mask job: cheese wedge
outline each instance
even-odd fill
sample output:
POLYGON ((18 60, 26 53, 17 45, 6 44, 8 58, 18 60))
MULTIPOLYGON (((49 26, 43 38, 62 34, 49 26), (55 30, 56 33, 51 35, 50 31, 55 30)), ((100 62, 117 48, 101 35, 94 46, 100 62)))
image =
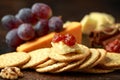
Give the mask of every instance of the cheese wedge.
POLYGON ((80 23, 78 22, 72 22, 63 27, 66 29, 62 32, 60 32, 64 34, 68 33, 73 35, 76 39, 77 43, 81 43, 82 39, 82 29, 80 28, 82 28, 80 23))
MULTIPOLYGON (((31 41, 25 42, 27 43, 22 44, 16 48, 16 51, 21 52, 28 52, 41 48, 51 47, 51 41, 53 37, 55 34, 55 32, 53 32, 44 36, 31 41)), ((77 43, 81 43, 82 35, 81 28, 81 24, 78 22, 70 22, 69 24, 65 26, 65 29, 61 32, 60 33, 64 34, 69 33, 73 35, 74 36, 75 36, 77 43)))

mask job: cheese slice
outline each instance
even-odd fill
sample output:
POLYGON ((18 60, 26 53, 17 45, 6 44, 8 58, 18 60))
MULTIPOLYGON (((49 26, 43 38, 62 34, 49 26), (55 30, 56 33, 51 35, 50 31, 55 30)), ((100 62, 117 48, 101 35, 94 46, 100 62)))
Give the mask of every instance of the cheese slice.
MULTIPOLYGON (((53 37, 55 34, 55 32, 53 32, 44 36, 31 41, 29 41, 25 43, 22 44, 16 48, 16 51, 21 52, 28 52, 41 48, 51 47, 51 41, 53 37)), ((81 24, 78 22, 70 22, 69 24, 65 26, 65 29, 61 32, 60 33, 64 34, 69 33, 73 35, 74 36, 75 36, 77 43, 81 43, 82 35, 81 28, 81 24)))

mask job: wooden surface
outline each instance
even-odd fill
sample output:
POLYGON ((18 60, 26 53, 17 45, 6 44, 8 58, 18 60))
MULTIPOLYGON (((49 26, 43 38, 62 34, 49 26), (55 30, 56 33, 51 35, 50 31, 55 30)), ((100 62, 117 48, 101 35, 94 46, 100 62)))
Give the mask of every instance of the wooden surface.
POLYGON ((27 70, 29 71, 25 70, 27 71, 23 71, 24 75, 24 77, 18 80, 120 80, 120 76, 118 75, 120 75, 120 71, 116 71, 111 73, 103 74, 93 74, 79 73, 80 72, 76 73, 78 72, 74 73, 72 72, 66 73, 52 74, 45 73, 47 74, 43 73, 38 73, 33 71, 27 70))
MULTIPOLYGON (((83 16, 88 13, 94 11, 99 11, 109 13, 113 15, 116 19, 116 22, 119 22, 120 20, 120 11, 119 6, 120 1, 118 0, 93 0, 95 1, 88 0, 90 1, 84 0, 57 0, 59 1, 53 0, 32 0, 34 1, 26 0, 14 0, 10 1, 6 0, 1 0, 0 5, 0 20, 4 15, 8 14, 12 14, 15 15, 18 11, 20 9, 26 7, 31 7, 33 3, 38 2, 42 2, 46 3, 52 7, 54 15, 61 15, 63 16, 63 20, 65 21, 69 20, 73 20, 80 21, 83 16)), ((42 73, 38 73, 32 70, 23 70, 24 76, 24 77, 17 80, 120 80, 120 70, 112 72, 113 73, 101 74, 94 74, 76 73, 71 72, 67 73, 54 74, 42 73)), ((0 54, 2 54, 7 52, 14 51, 8 47, 5 42, 5 36, 7 32, 7 30, 0 24, 0 54)), ((83 44, 88 45, 90 44, 86 41, 88 39, 84 38, 83 40, 83 44)), ((0 80, 4 80, 2 79, 0 78, 0 80)))

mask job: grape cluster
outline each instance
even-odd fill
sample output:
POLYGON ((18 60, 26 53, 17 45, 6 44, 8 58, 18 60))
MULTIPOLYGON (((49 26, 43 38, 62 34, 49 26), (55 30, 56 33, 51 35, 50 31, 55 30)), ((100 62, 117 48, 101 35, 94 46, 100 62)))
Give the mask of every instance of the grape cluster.
POLYGON ((6 43, 11 47, 15 48, 24 42, 34 39, 34 38, 43 36, 53 31, 58 32, 62 30, 63 28, 63 21, 60 16, 53 16, 52 9, 47 4, 41 3, 36 3, 34 4, 33 4, 32 8, 24 8, 20 9, 18 13, 15 15, 5 15, 2 19, 1 21, 3 26, 9 30, 9 31, 6 36, 6 43))

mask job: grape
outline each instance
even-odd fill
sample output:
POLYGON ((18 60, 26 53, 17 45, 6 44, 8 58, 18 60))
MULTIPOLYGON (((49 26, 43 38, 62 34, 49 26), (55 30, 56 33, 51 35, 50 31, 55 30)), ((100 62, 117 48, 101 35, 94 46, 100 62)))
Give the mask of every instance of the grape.
POLYGON ((41 19, 35 26, 34 28, 37 36, 39 36, 39 37, 44 35, 48 33, 49 29, 48 24, 48 20, 44 19, 41 19))
POLYGON ((21 24, 18 29, 18 36, 23 40, 29 40, 33 38, 34 38, 35 34, 35 32, 31 24, 25 23, 23 24, 21 24))
POLYGON ((1 21, 3 26, 10 30, 14 28, 17 28, 21 23, 22 25, 22 21, 21 20, 16 18, 15 16, 11 15, 7 15, 3 17, 1 21))
POLYGON ((19 29, 15 28, 17 29, 13 29, 8 32, 6 36, 6 42, 8 45, 9 46, 13 48, 15 48, 20 45, 20 44, 24 42, 24 41, 19 38, 17 34, 17 30, 19 29))
POLYGON ((37 18, 42 19, 40 18, 44 19, 47 19, 52 16, 52 9, 47 5, 43 3, 35 3, 32 7, 32 12, 35 16, 36 15, 37 18))
POLYGON ((48 23, 49 29, 50 27, 50 31, 54 31, 58 32, 62 30, 63 28, 63 22, 61 18, 56 16, 54 16, 50 18, 48 23))
POLYGON ((23 10, 22 8, 16 16, 16 17, 20 19, 25 23, 30 23, 35 24, 37 22, 37 18, 33 15, 31 9, 27 8, 23 8, 23 10))

